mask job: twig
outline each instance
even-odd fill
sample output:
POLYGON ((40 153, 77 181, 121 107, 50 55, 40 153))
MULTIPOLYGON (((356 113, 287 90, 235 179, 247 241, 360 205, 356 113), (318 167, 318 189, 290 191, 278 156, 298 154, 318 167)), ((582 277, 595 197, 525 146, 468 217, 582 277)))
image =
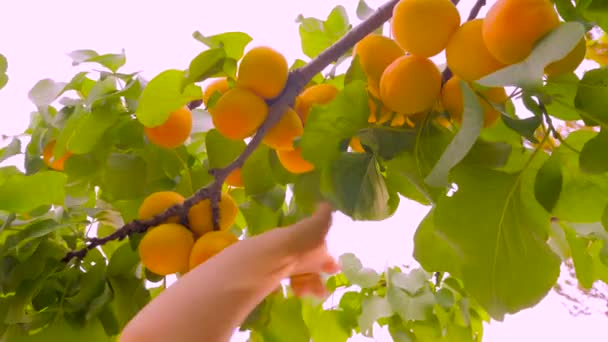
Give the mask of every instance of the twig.
MULTIPOLYGON (((175 205, 169 208, 164 212, 148 220, 133 220, 106 237, 90 239, 84 248, 67 253, 62 261, 67 262, 76 257, 84 258, 88 251, 113 240, 121 240, 134 233, 144 233, 149 227, 161 224, 171 217, 175 216, 184 217, 192 206, 205 199, 210 199, 213 216, 214 229, 218 229, 219 210, 218 205, 220 199, 222 186, 227 176, 234 170, 242 167, 247 159, 261 143, 263 138, 272 127, 278 122, 289 105, 315 75, 319 73, 328 65, 343 55, 359 41, 382 25, 391 18, 393 9, 399 0, 392 0, 381 6, 373 15, 352 29, 333 45, 321 53, 305 66, 290 72, 286 85, 279 97, 272 102, 269 109, 269 114, 245 149, 237 158, 224 168, 213 169, 209 171, 214 177, 214 182, 206 187, 200 189, 192 196, 188 198, 180 205, 175 205)), ((201 103, 191 103, 188 108, 197 108, 201 103)))

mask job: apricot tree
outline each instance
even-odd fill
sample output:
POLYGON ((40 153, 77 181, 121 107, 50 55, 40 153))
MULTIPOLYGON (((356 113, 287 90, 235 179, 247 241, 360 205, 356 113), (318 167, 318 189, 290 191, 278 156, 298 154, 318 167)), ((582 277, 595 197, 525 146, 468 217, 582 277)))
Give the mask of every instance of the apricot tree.
MULTIPOLYGON (((341 273, 327 278, 327 287, 341 297, 333 308, 299 296, 298 280, 264 299, 241 326, 256 341, 345 341, 356 332, 371 337, 374 323, 386 327, 396 341, 481 341, 484 323, 537 305, 557 283, 561 264, 573 264, 579 287, 587 289, 608 280, 608 169, 605 100, 608 96, 606 37, 608 18, 600 1, 499 0, 490 2, 487 16, 477 19, 485 0, 478 0, 467 17, 450 0, 391 0, 374 11, 362 0, 357 7, 358 24, 354 27, 343 6, 336 6, 326 18, 298 17, 302 50, 309 60, 287 61, 280 51, 268 46, 248 47, 254 38, 240 31, 193 36, 206 46, 184 69, 169 69, 146 81, 137 73, 123 72, 126 55, 82 50, 71 52, 73 64, 95 64, 97 69, 79 73, 67 82, 42 79, 28 93, 36 108, 27 131, 0 150, 0 162, 23 153, 23 171, 13 166, 0 167, 0 341, 115 341, 126 323, 166 287, 167 275, 179 276, 240 240, 288 225, 312 213, 318 201, 326 200, 355 220, 381 221, 393 215, 404 197, 431 207, 415 232, 413 255, 422 268, 391 267, 380 273, 364 267, 353 253, 340 256, 341 273), (574 73, 585 58, 595 61, 601 67, 574 73), (445 51, 442 65, 435 60, 445 51)), ((0 88, 8 81, 6 59, 0 55, 0 88)))

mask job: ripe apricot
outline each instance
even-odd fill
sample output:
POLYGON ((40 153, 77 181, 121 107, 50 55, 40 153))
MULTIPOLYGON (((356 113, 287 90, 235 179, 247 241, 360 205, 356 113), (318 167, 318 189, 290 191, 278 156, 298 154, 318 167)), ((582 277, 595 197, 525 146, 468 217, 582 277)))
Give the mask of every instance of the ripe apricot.
MULTIPOLYGON (((181 194, 171 191, 160 191, 151 194, 144 199, 138 210, 138 218, 141 220, 145 220, 150 219, 166 210, 170 207, 177 204, 182 204, 185 199, 181 194)), ((171 222, 178 223, 180 217, 176 216, 168 219, 167 222, 171 222)))
POLYGON ((243 187, 244 185, 241 173, 241 168, 237 168, 232 171, 226 178, 225 182, 229 185, 233 187, 243 187))
POLYGON ((531 52, 536 44, 540 39, 559 25, 560 21, 551 1, 547 0, 498 0, 489 9, 484 20, 482 28, 482 36, 488 51, 499 61, 505 64, 513 64, 523 61, 531 52))
POLYGON ((187 106, 185 106, 171 113, 166 120, 166 121, 159 125, 154 127, 144 127, 144 133, 153 144, 166 148, 174 148, 180 146, 187 140, 191 133, 192 129, 192 114, 190 110, 187 106))
POLYGON ((243 57, 238 68, 237 79, 237 85, 241 87, 250 89, 256 94, 266 99, 271 99, 277 97, 283 89, 287 81, 288 75, 288 65, 284 56, 277 51, 269 47, 263 46, 251 48, 243 57))
POLYGON ((209 110, 214 126, 221 134, 227 138, 235 140, 240 140, 252 136, 268 115, 268 107, 265 101, 260 97, 249 90, 237 87, 229 90, 219 98, 214 107, 209 110))
POLYGON ((449 0, 402 0, 397 3, 393 10, 393 15, 391 25, 391 31, 394 38, 401 48, 414 55, 422 57, 431 57, 441 52, 447 45, 450 37, 457 29, 460 25, 461 18, 456 6, 449 0))
POLYGON ((58 158, 53 155, 53 150, 56 144, 56 140, 51 140, 43 149, 43 160, 48 167, 55 170, 60 171, 64 170, 64 165, 66 160, 74 154, 71 152, 66 150, 64 154, 58 158))
POLYGON ((544 72, 547 76, 554 76, 575 71, 581 63, 585 57, 586 53, 586 42, 584 36, 575 47, 565 57, 560 60, 551 63, 545 67, 544 72))
POLYGON ((361 143, 360 138, 355 136, 353 137, 352 137, 349 143, 349 145, 354 152, 362 153, 366 151, 365 150, 361 143))
POLYGON ((413 55, 407 55, 399 58, 389 65, 383 73, 380 83, 380 97, 383 103, 391 110, 400 113, 407 114, 411 114, 429 109, 440 96, 442 76, 436 65, 430 60, 426 58, 413 55))
POLYGON ((314 164, 303 158, 301 154, 301 148, 299 147, 293 150, 289 151, 277 151, 277 156, 280 162, 285 169, 290 172, 295 174, 299 174, 309 172, 314 170, 314 164))
POLYGON ((179 224, 173 223, 166 223, 149 229, 145 234, 139 244, 138 248, 138 252, 140 259, 145 267, 151 271, 159 275, 166 275, 179 272, 183 273, 187 271, 189 262, 190 254, 194 244, 194 238, 191 231, 179 224))
POLYGON ((205 234, 196 240, 189 256, 189 268, 193 269, 197 266, 203 263, 229 246, 239 241, 235 235, 227 231, 213 231, 205 234))
MULTIPOLYGON (((204 199, 190 208, 188 215, 190 227, 198 236, 200 236, 213 230, 213 225, 211 204, 209 199, 204 199)), ((219 226, 220 230, 228 230, 234 223, 238 213, 238 206, 234 199, 228 193, 222 193, 219 204, 219 226)))
MULTIPOLYGON (((442 91, 442 100, 443 106, 453 120, 460 125, 462 122, 462 116, 464 108, 464 102, 461 88, 459 83, 460 79, 455 75, 444 84, 442 91)), ((484 128, 492 126, 499 118, 501 113, 488 103, 488 101, 494 104, 503 104, 508 98, 504 88, 500 87, 495 87, 493 88, 485 88, 481 94, 484 98, 480 97, 477 93, 477 98, 482 108, 484 117, 483 126, 484 128)))
POLYGON ((226 77, 218 78, 211 81, 207 86, 204 91, 203 96, 203 102, 206 108, 209 106, 209 101, 213 95, 217 92, 221 95, 225 93, 225 92, 231 88, 226 77))
POLYGON ((354 56, 359 56, 359 62, 368 79, 368 90, 377 96, 379 89, 379 84, 382 74, 388 65, 389 65, 396 59, 404 55, 404 51, 399 47, 395 41, 387 37, 377 34, 370 34, 362 39, 354 46, 353 53, 354 56))
POLYGON ((303 134, 303 125, 301 120, 297 113, 292 108, 288 108, 277 124, 270 129, 263 139, 263 143, 276 150, 294 150, 293 143, 294 138, 299 137, 303 134))
POLYGON ((297 113, 300 117, 304 125, 306 122, 311 108, 314 104, 323 105, 328 104, 335 98, 338 93, 338 89, 330 84, 324 83, 311 86, 302 91, 296 98, 294 106, 297 113))
POLYGON ((482 33, 483 19, 474 19, 463 24, 452 36, 446 48, 446 56, 447 64, 453 74, 466 81, 475 81, 506 66, 502 63, 495 59, 493 55, 489 52, 483 40, 482 33))

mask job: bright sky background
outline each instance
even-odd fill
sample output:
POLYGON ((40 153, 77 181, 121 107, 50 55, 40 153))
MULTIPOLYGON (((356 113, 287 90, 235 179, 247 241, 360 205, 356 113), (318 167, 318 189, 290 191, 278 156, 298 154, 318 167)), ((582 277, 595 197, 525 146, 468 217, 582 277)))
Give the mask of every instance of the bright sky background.
MULTIPOLYGON (((124 47, 127 57, 126 72, 142 71, 145 78, 150 79, 163 70, 172 68, 185 69, 192 58, 206 47, 190 36, 196 29, 206 36, 229 31, 245 31, 255 39, 249 46, 268 45, 280 50, 291 63, 296 58, 304 58, 299 43, 298 27, 294 20, 300 15, 324 18, 335 5, 342 4, 347 10, 352 23, 357 21, 354 11, 358 0, 312 0, 300 1, 270 0, 233 0, 213 1, 177 0, 167 1, 115 0, 93 1, 62 0, 46 1, 18 0, 3 0, 0 28, 0 52, 8 58, 9 83, 0 93, 0 135, 13 135, 23 133, 29 122, 29 113, 36 109, 27 98, 27 93, 38 80, 46 78, 67 82, 80 69, 72 67, 67 53, 77 49, 93 49, 101 53, 119 52, 124 47)), ((414 231, 428 209, 411 201, 403 200, 397 214, 382 222, 353 222, 342 215, 336 215, 328 243, 330 250, 336 257, 345 252, 352 252, 361 258, 364 265, 382 271, 386 265, 412 264, 412 239, 414 231)), ((494 322, 486 328, 484 341, 494 342, 513 341, 604 341, 606 318, 600 315, 572 317, 561 303, 562 298, 552 293, 536 307, 508 317, 502 323, 494 322)), ((461 0, 459 9, 464 21, 473 1, 461 0)), ((375 341, 391 341, 389 334, 378 331, 375 341)), ((367 0, 374 9, 382 4, 383 0, 367 0)), ((22 158, 16 157, 8 162, 22 164, 22 158)), ((350 341, 373 341, 363 337, 356 337, 350 341)), ((233 340, 244 341, 242 336, 233 340)))

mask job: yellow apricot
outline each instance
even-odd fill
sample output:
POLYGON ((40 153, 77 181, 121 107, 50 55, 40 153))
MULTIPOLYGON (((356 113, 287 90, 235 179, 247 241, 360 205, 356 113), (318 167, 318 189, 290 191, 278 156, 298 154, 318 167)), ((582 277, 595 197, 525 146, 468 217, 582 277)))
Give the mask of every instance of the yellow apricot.
POLYGON ((229 246, 239 241, 235 235, 227 231, 213 231, 205 234, 196 240, 189 256, 189 266, 190 270, 203 263, 229 246))
POLYGON ((338 93, 338 89, 331 84, 323 83, 324 84, 319 84, 308 87, 297 96, 295 101, 294 108, 304 124, 306 123, 311 107, 316 104, 319 105, 324 105, 330 103, 335 98, 338 93))
POLYGON ((399 58, 389 65, 383 73, 380 83, 380 97, 383 103, 391 110, 400 113, 407 114, 411 114, 429 109, 440 96, 442 76, 436 65, 429 59, 412 55, 408 55, 399 58))
POLYGON ((449 0, 402 0, 397 3, 393 10, 393 15, 391 23, 391 31, 394 38, 401 48, 414 55, 422 57, 431 57, 441 52, 447 45, 450 37, 457 29, 460 25, 461 18, 456 6, 449 0))
POLYGON ((365 150, 361 143, 360 138, 355 136, 353 136, 350 141, 349 144, 349 145, 354 152, 362 153, 366 151, 365 150))
POLYGON ((209 101, 213 95, 217 92, 221 95, 225 93, 225 92, 231 88, 226 77, 218 78, 211 81, 207 86, 204 91, 203 96, 203 102, 206 108, 209 106, 209 101))
POLYGON ((230 174, 229 173, 225 181, 227 184, 233 187, 237 187, 240 188, 244 186, 244 182, 243 181, 241 172, 241 168, 236 168, 238 169, 234 169, 230 174))
MULTIPOLYGON (((151 194, 144 199, 138 210, 138 219, 143 220, 150 219, 166 210, 170 207, 174 205, 183 203, 185 199, 181 194, 171 191, 159 191, 151 194)), ((179 218, 177 215, 168 219, 167 222, 179 223, 179 218)))
POLYGON ((153 144, 166 148, 174 148, 180 146, 187 140, 191 133, 192 129, 192 114, 190 110, 187 106, 184 106, 169 115, 165 122, 155 127, 144 127, 145 134, 153 144))
POLYGON ((303 125, 301 120, 297 113, 292 108, 288 108, 277 124, 270 129, 263 139, 264 144, 276 150, 294 150, 293 143, 294 138, 300 137, 303 133, 303 125))
POLYGON ((370 34, 361 40, 354 46, 353 53, 354 56, 359 56, 359 62, 368 79, 368 87, 372 94, 378 94, 379 90, 379 84, 382 74, 388 65, 389 65, 396 59, 404 55, 404 51, 397 45, 395 41, 387 37, 377 34, 370 34))
POLYGON ((50 168, 55 170, 60 171, 64 170, 64 165, 66 160, 74 154, 71 152, 66 150, 62 156, 56 157, 53 154, 53 150, 56 144, 56 140, 51 140, 43 149, 43 160, 46 165, 50 168))
MULTIPOLYGON (((442 91, 442 100, 443 106, 453 120, 460 125, 462 122, 462 116, 464 108, 464 102, 461 88, 459 83, 460 79, 455 75, 444 84, 442 91)), ((494 88, 487 88, 482 91, 481 94, 484 98, 480 97, 477 93, 477 98, 482 108, 484 117, 483 127, 485 128, 493 125, 500 117, 501 113, 494 108, 488 101, 489 101, 495 104, 503 104, 508 98, 504 89, 500 87, 496 87, 494 88)))
POLYGON ((280 162, 285 169, 290 172, 296 174, 306 173, 314 170, 314 164, 303 158, 301 154, 301 148, 299 147, 293 150, 289 151, 277 151, 277 156, 280 162))
POLYGON ((287 81, 288 75, 288 65, 284 56, 280 53, 272 48, 264 46, 251 48, 243 57, 238 68, 237 79, 237 85, 241 87, 250 89, 256 94, 265 99, 271 99, 277 97, 283 89, 287 81))
POLYGON ((494 58, 485 45, 482 34, 483 19, 477 19, 464 23, 452 36, 446 48, 446 56, 447 64, 453 74, 466 81, 474 81, 505 67, 505 65, 494 58))
MULTIPOLYGON (((204 199, 190 208, 188 215, 190 227, 198 236, 200 236, 213 230, 213 225, 211 204, 209 199, 204 199)), ((238 212, 238 206, 234 199, 228 193, 222 193, 219 205, 219 226, 220 230, 227 230, 235 223, 238 212)))
POLYGON ((229 90, 219 98, 214 107, 209 110, 215 128, 225 137, 234 140, 241 140, 253 135, 268 115, 268 106, 263 99, 249 90, 237 87, 229 90))
POLYGON ((561 74, 568 73, 575 71, 581 63, 585 57, 586 53, 586 42, 584 36, 575 47, 565 57, 560 60, 551 63, 545 67, 544 72, 547 76, 556 76, 561 74))
POLYGON ((540 39, 559 25, 560 21, 551 1, 547 0, 498 0, 489 9, 485 17, 482 28, 482 36, 488 51, 499 61, 505 64, 513 64, 523 61, 531 52, 536 44, 540 39))
POLYGON ((173 223, 166 223, 149 229, 145 234, 141 240, 138 247, 138 253, 141 261, 146 268, 159 275, 166 275, 179 272, 184 274, 188 269, 190 256, 194 243, 194 238, 191 231, 179 224, 173 223))

